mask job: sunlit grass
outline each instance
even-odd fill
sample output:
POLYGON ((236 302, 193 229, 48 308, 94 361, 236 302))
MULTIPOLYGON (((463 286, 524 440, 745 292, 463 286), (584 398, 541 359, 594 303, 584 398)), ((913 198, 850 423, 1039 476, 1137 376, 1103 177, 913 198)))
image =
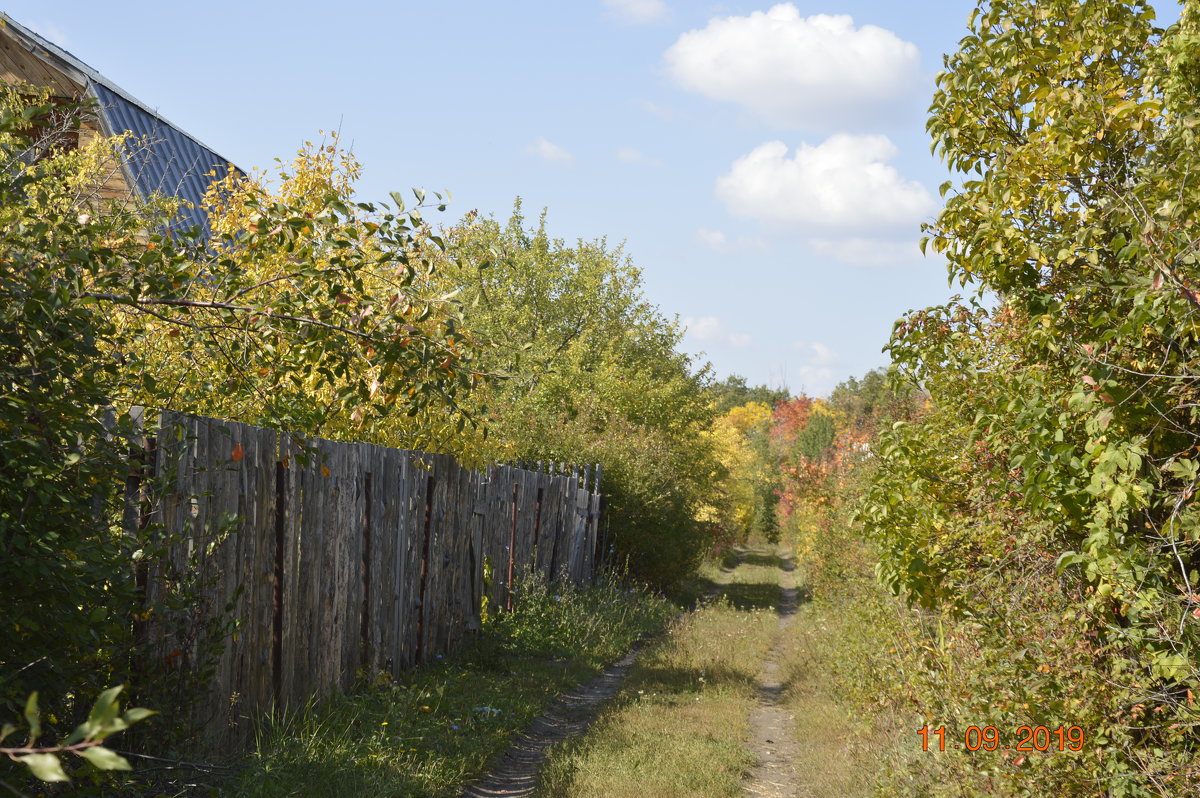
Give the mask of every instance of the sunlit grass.
POLYGON ((746 747, 750 736, 749 715, 757 699, 757 681, 762 661, 777 636, 778 623, 774 608, 778 595, 779 570, 765 565, 746 565, 727 575, 732 588, 746 588, 746 600, 740 606, 723 599, 700 609, 674 625, 669 635, 646 651, 633 668, 618 698, 608 707, 584 737, 556 747, 543 773, 539 795, 549 798, 701 797, 742 795, 742 778, 755 759, 746 747))
POLYGON ((661 628, 676 611, 664 601, 650 598, 614 582, 577 592, 535 583, 524 584, 514 613, 497 617, 481 640, 451 660, 413 670, 396 680, 376 677, 349 695, 264 720, 255 754, 246 761, 237 778, 221 788, 221 794, 257 798, 365 795, 456 796, 464 783, 485 772, 494 756, 508 745, 513 735, 527 726, 561 690, 594 676, 603 665, 627 651, 639 637, 661 628))

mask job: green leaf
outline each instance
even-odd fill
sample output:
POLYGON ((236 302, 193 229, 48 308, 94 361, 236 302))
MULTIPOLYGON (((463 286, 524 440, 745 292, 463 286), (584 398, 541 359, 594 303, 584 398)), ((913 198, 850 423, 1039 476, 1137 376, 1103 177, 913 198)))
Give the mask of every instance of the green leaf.
POLYGON ((41 730, 40 721, 40 714, 38 706, 38 694, 35 690, 28 698, 24 711, 24 716, 29 726, 29 740, 31 745, 40 735, 41 730))
POLYGON ((125 712, 123 718, 126 723, 130 725, 141 721, 157 713, 156 711, 143 708, 131 708, 125 712))
POLYGON ((29 767, 33 775, 40 780, 46 782, 66 782, 70 780, 62 768, 61 763, 56 755, 48 753, 35 753, 16 758, 22 763, 29 767))
POLYGON ((73 745, 86 739, 90 736, 93 730, 92 725, 86 721, 77 726, 73 732, 64 741, 64 745, 73 745))
POLYGON ((87 722, 91 727, 91 732, 89 736, 100 739, 113 731, 119 731, 125 727, 123 723, 118 726, 114 726, 114 722, 118 719, 119 709, 117 703, 117 698, 124 685, 119 685, 104 691, 98 698, 89 714, 87 722))
POLYGON ((81 756, 88 760, 92 765, 101 770, 132 770, 131 765, 125 758, 113 751, 102 746, 95 746, 87 748, 80 752, 81 756))

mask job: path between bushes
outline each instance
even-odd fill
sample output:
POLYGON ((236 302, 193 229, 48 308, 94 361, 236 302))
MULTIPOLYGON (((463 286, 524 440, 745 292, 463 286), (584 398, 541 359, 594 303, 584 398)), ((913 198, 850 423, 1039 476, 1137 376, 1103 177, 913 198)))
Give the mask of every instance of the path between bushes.
MULTIPOLYGON (((540 770, 551 747, 584 733, 606 703, 616 696, 629 670, 644 647, 640 644, 591 681, 559 697, 547 712, 533 722, 517 741, 498 757, 489 773, 466 788, 461 798, 516 798, 533 795, 536 790, 540 770)), ((785 632, 794 619, 799 603, 799 592, 794 583, 794 562, 781 557, 783 574, 780 582, 781 596, 777 609, 779 629, 778 639, 764 661, 758 681, 759 703, 750 716, 752 735, 749 747, 757 762, 748 775, 745 788, 748 795, 772 798, 795 795, 799 787, 794 764, 797 750, 791 730, 793 717, 781 704, 784 685, 779 676, 779 651, 785 632)), ((744 555, 740 553, 732 564, 722 568, 720 575, 703 597, 707 601, 715 600, 726 589, 733 571, 741 565, 744 555)))
POLYGON ((780 677, 778 659, 787 628, 794 620, 798 608, 799 592, 795 584, 794 562, 782 558, 784 574, 781 583, 782 596, 778 608, 779 632, 776 643, 766 657, 758 682, 760 703, 751 715, 752 740, 751 749, 758 763, 750 772, 746 788, 750 795, 777 798, 796 795, 800 786, 795 767, 798 752, 792 731, 794 716, 783 707, 782 699, 785 686, 780 677))

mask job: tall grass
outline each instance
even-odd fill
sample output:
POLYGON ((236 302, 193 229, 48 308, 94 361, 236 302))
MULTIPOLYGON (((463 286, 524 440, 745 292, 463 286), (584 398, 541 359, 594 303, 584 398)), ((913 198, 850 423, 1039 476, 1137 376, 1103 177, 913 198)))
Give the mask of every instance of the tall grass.
POLYGON ((497 646, 509 653, 575 660, 596 669, 624 654, 639 638, 660 630, 677 611, 667 602, 644 592, 613 575, 602 575, 596 584, 585 589, 574 589, 549 582, 540 576, 524 579, 515 590, 513 611, 497 615, 489 620, 486 633, 497 646))
POLYGON ((186 778, 143 769, 110 795, 231 796, 235 798, 331 798, 356 795, 433 797, 458 795, 463 785, 486 771, 494 757, 562 691, 596 675, 605 664, 620 657, 637 639, 661 629, 678 613, 674 605, 610 576, 581 589, 528 578, 517 586, 513 611, 491 616, 482 632, 458 653, 396 676, 364 672, 349 694, 269 713, 259 720, 254 750, 237 762, 229 774, 219 771, 188 772, 186 778))

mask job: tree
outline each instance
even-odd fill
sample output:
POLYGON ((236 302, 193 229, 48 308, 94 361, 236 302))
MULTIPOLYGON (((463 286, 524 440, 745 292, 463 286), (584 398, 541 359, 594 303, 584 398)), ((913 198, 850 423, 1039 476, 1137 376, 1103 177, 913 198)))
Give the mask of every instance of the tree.
POLYGON ((470 215, 445 235, 460 265, 446 273, 447 289, 458 289, 468 327, 490 345, 479 353, 480 368, 501 376, 476 395, 471 411, 486 420, 489 439, 474 441, 475 457, 582 464, 598 462, 603 468, 615 553, 638 577, 666 586, 683 575, 708 545, 711 530, 696 517, 723 471, 708 435, 714 413, 704 393, 707 367, 698 368, 677 348, 682 332, 643 297, 640 273, 618 247, 611 250, 604 239, 569 244, 548 234, 544 213, 536 226, 528 229, 518 199, 507 225, 470 215))
POLYGON ((788 398, 787 390, 769 388, 765 385, 749 386, 744 377, 733 373, 724 380, 712 383, 707 389, 714 402, 719 413, 725 413, 738 406, 742 406, 752 402, 761 404, 772 409, 777 403, 788 398))
MULTIPOLYGON (((1200 363, 1197 359, 1197 253, 1194 221, 1200 197, 1196 183, 1197 5, 1186 2, 1180 23, 1165 32, 1153 25, 1153 9, 1141 0, 1114 2, 992 0, 972 13, 969 34, 941 72, 928 126, 937 149, 962 180, 944 185, 945 208, 928 230, 928 245, 945 256, 952 279, 996 302, 962 301, 914 312, 898 323, 890 351, 903 375, 927 391, 934 406, 927 418, 884 434, 876 484, 864 505, 863 520, 881 546, 881 575, 895 588, 928 605, 945 605, 975 616, 985 643, 1001 649, 1035 623, 989 603, 996 592, 1023 596, 1031 584, 1052 594, 1077 624, 1049 631, 1065 664, 1072 645, 1092 652, 1098 673, 1081 675, 1095 685, 1104 743, 1075 777, 1056 767, 1043 772, 1038 792, 1087 789, 1072 779, 1089 770, 1123 795, 1155 794, 1165 778, 1184 790, 1196 745, 1189 733, 1192 688, 1200 686, 1193 608, 1200 564, 1194 504, 1200 363), (1148 703, 1157 709, 1131 729, 1125 710, 1148 703), (1062 572, 1048 576, 1047 562, 1055 562, 1062 572)), ((1045 693, 1032 699, 1047 708, 1053 700, 1045 693)))
POLYGON ((753 533, 771 541, 778 540, 778 529, 775 519, 775 505, 777 501, 778 471, 769 451, 768 439, 771 410, 757 401, 733 407, 715 419, 711 433, 716 453, 727 474, 705 507, 704 519, 714 521, 730 532, 730 542, 745 543, 753 533))
MULTIPOLYGON (((263 176, 248 179, 233 173, 211 187, 206 200, 213 237, 185 249, 171 285, 132 301, 123 295, 112 297, 129 329, 136 331, 136 346, 118 354, 138 361, 150 382, 130 389, 126 400, 146 404, 166 403, 208 415, 326 436, 364 438, 417 449, 437 438, 432 419, 460 430, 465 424, 458 399, 483 379, 472 367, 473 343, 463 328, 460 309, 451 292, 439 292, 434 273, 447 265, 444 242, 427 229, 419 207, 407 208, 400 194, 392 194, 392 205, 354 202, 354 184, 360 167, 332 135, 321 145, 305 144, 288 167, 280 167, 277 187, 270 187, 263 176)), ((422 204, 426 193, 417 190, 414 198, 422 204)))
POLYGON ((456 407, 478 378, 469 365, 473 353, 452 300, 426 292, 441 240, 423 230, 419 211, 349 202, 340 183, 321 170, 336 162, 336 149, 312 152, 277 197, 256 184, 225 183, 213 239, 167 232, 171 203, 105 203, 94 195, 101 165, 115 157, 122 140, 98 139, 80 150, 66 144, 88 106, 51 102, 47 94, 6 88, 0 94, 0 489, 0 593, 9 622, 0 629, 0 698, 11 709, 39 688, 56 715, 82 709, 71 698, 129 679, 133 616, 144 611, 134 581, 134 559, 149 555, 150 538, 121 529, 121 487, 129 470, 130 404, 210 412, 309 435, 360 407, 378 417, 456 407), (116 408, 112 423, 106 423, 104 408, 116 408))

